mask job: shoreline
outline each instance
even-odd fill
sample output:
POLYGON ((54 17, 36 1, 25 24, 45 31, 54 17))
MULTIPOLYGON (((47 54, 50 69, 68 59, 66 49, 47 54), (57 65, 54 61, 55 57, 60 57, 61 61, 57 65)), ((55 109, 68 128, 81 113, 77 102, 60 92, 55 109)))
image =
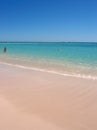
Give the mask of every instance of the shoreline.
POLYGON ((29 67, 17 64, 14 64, 3 62, 0 61, 0 64, 2 64, 10 66, 19 68, 23 69, 32 70, 33 72, 33 70, 42 72, 49 73, 57 75, 64 76, 72 77, 85 79, 96 80, 97 80, 97 76, 94 76, 82 74, 74 74, 64 73, 56 71, 44 69, 33 67, 29 67))

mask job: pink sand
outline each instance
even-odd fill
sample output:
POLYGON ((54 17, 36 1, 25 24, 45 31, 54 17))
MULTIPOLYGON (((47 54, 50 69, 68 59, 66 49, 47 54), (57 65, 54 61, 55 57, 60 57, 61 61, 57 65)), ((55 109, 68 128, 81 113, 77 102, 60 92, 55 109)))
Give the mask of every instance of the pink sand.
POLYGON ((96 113, 97 107, 97 80, 88 79, 84 79, 66 76, 62 76, 55 74, 50 74, 50 73, 28 70, 26 70, 6 65, 2 65, 2 67, 0 67, 0 130, 97 130, 97 111, 96 113))

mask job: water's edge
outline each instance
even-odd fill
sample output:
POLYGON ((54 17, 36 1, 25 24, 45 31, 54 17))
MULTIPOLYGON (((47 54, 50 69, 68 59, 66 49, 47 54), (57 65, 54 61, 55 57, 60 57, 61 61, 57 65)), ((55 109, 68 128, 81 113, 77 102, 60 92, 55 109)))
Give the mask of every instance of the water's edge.
POLYGON ((17 64, 14 64, 3 62, 0 61, 0 64, 5 65, 6 65, 19 68, 22 69, 30 70, 34 71, 38 71, 42 72, 49 73, 62 76, 74 77, 79 78, 86 79, 97 80, 97 76, 86 75, 82 74, 84 75, 80 74, 75 74, 61 73, 56 71, 52 71, 45 69, 36 68, 32 67, 29 67, 17 64))

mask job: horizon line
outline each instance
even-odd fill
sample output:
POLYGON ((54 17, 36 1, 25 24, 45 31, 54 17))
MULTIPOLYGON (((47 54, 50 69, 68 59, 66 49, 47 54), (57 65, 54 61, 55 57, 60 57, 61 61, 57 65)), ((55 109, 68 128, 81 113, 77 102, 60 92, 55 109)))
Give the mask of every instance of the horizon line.
POLYGON ((59 43, 63 43, 61 42, 66 43, 73 43, 71 42, 75 43, 73 42, 78 43, 97 43, 97 41, 0 41, 0 43, 38 43, 36 42, 41 43, 46 43, 44 42, 53 43, 57 43, 55 42, 59 43))

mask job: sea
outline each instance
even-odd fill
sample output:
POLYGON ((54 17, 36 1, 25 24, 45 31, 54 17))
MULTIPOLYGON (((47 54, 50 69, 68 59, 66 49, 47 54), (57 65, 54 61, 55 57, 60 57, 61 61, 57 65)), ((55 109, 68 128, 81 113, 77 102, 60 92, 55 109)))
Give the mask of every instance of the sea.
POLYGON ((51 73, 59 74, 64 76, 65 75, 78 77, 83 78, 92 79, 97 80, 97 43, 87 42, 23 42, 13 42, 9 43, 0 43, 0 63, 2 63, 14 66, 20 67, 24 69, 27 69, 43 71, 51 73), (6 53, 4 53, 4 47, 6 47, 6 53))

